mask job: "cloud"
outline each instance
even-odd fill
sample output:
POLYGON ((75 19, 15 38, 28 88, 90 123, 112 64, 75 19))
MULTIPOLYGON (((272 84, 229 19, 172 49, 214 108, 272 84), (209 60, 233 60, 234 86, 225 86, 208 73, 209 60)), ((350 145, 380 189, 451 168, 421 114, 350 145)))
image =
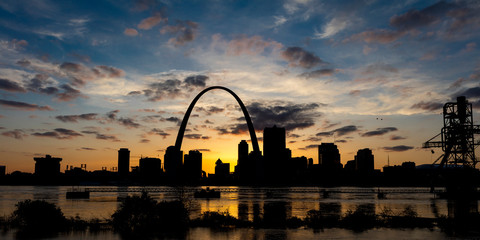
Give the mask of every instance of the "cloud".
POLYGON ((373 131, 366 132, 361 135, 363 137, 380 136, 393 131, 397 131, 398 129, 395 127, 387 127, 383 128, 377 128, 377 130, 373 131))
POLYGON ((143 11, 154 8, 157 4, 157 1, 155 0, 135 0, 134 6, 132 10, 137 11, 143 11))
POLYGON ((164 139, 171 134, 165 132, 162 130, 157 128, 153 128, 148 134, 154 135, 158 135, 163 137, 163 139, 164 139))
POLYGON ((148 30, 152 28, 162 22, 166 22, 168 19, 165 17, 164 17, 162 12, 158 11, 156 12, 155 12, 153 16, 147 18, 142 20, 137 26, 139 29, 148 30))
POLYGON ((313 145, 308 145, 302 148, 299 148, 299 150, 315 149, 318 149, 318 144, 311 144, 313 145))
POLYGON ((97 120, 97 118, 96 118, 98 114, 94 113, 86 113, 88 114, 72 115, 61 115, 54 117, 57 119, 63 122, 78 122, 78 120, 97 120))
POLYGON ((440 1, 430 6, 420 10, 413 9, 401 15, 391 17, 390 21, 390 25, 395 28, 399 30, 404 31, 418 28, 430 25, 438 21, 445 16, 448 11, 455 7, 455 4, 440 1))
POLYGON ((130 28, 126 28, 124 31, 124 35, 131 36, 136 36, 138 35, 138 31, 136 29, 130 28))
POLYGON ((191 21, 186 20, 188 21, 177 21, 177 25, 171 25, 163 27, 160 31, 163 34, 168 33, 173 35, 177 35, 173 38, 169 39, 169 43, 174 45, 177 46, 182 46, 188 42, 190 42, 194 40, 196 36, 196 32, 198 27, 198 23, 191 21))
POLYGON ((390 138, 390 140, 394 140, 392 141, 399 140, 403 140, 407 138, 405 137, 396 135, 392 135, 390 138))
MULTIPOLYGON (((246 107, 257 129, 262 129, 276 125, 280 127, 284 127, 288 131, 296 129, 304 129, 313 126, 318 117, 322 116, 322 114, 316 110, 324 104, 311 103, 297 104, 292 102, 276 101, 270 102, 253 102, 247 105, 246 107)), ((242 118, 241 121, 245 121, 242 118)))
POLYGON ((166 118, 165 120, 171 122, 178 123, 178 125, 181 121, 181 119, 176 117, 168 117, 170 118, 166 118))
POLYGON ((302 73, 300 76, 308 79, 313 78, 320 78, 324 77, 331 76, 335 73, 335 70, 333 69, 319 69, 321 70, 317 70, 309 72, 302 73))
POLYGON ((129 118, 119 118, 117 121, 122 125, 127 127, 128 128, 137 128, 141 126, 141 125, 135 122, 134 121, 133 119, 129 118))
POLYGON ((26 90, 21 86, 17 83, 9 80, 8 79, 4 79, 0 78, 0 89, 11 92, 26 92, 26 90))
POLYGON ((87 96, 83 95, 80 91, 74 88, 67 84, 64 84, 59 87, 64 90, 63 91, 63 92, 56 94, 58 100, 61 101, 70 101, 75 100, 75 99, 80 97, 85 98, 87 98, 87 96))
POLYGON ((208 136, 204 136, 201 134, 185 134, 184 137, 188 139, 200 139, 207 140, 211 138, 208 136))
POLYGON ((459 93, 453 95, 456 96, 465 96, 467 98, 480 98, 480 87, 474 87, 465 90, 459 93))
POLYGON ((15 130, 3 132, 1 133, 3 136, 10 137, 17 139, 24 139, 22 138, 28 136, 23 130, 19 129, 15 129, 15 130))
POLYGON ((7 106, 5 107, 15 108, 20 110, 33 111, 37 110, 44 111, 52 111, 55 109, 53 109, 49 106, 40 106, 35 104, 31 104, 23 102, 12 101, 0 99, 0 105, 7 106))
POLYGON ((184 84, 188 87, 192 87, 190 86, 197 87, 202 87, 202 88, 206 86, 206 82, 209 78, 208 76, 202 75, 196 75, 194 76, 190 76, 184 79, 184 84))
POLYGON ((244 54, 249 55, 256 55, 260 54, 264 52, 266 48, 271 48, 274 50, 282 49, 283 45, 275 41, 269 41, 263 40, 262 36, 257 36, 247 37, 246 35, 242 35, 228 42, 227 50, 227 54, 236 56, 244 54))
POLYGON ((96 66, 93 70, 96 74, 99 77, 103 77, 116 78, 123 77, 125 74, 126 73, 122 70, 114 67, 102 65, 98 65, 100 66, 96 66))
POLYGON ((148 139, 142 139, 141 138, 140 143, 148 143, 151 141, 148 139))
POLYGON ((92 131, 88 130, 90 131, 82 131, 82 133, 87 134, 95 135, 96 137, 96 139, 102 140, 106 140, 114 142, 120 142, 120 141, 117 137, 113 135, 109 135, 101 133, 97 131, 92 131))
POLYGON ((82 136, 84 136, 83 135, 73 130, 62 128, 57 128, 53 131, 40 133, 35 133, 31 134, 34 136, 43 137, 50 137, 58 139, 71 139, 75 137, 82 136))
MULTIPOLYGON (((210 106, 206 108, 202 107, 197 107, 196 110, 198 112, 203 112, 207 114, 208 115, 224 112, 224 108, 220 108, 215 106, 210 106)), ((205 122, 208 123, 213 123, 211 122, 205 122)), ((207 119, 206 121, 208 121, 207 119)))
POLYGON ((370 30, 355 34, 348 38, 342 41, 345 43, 353 41, 363 41, 369 43, 382 43, 384 44, 389 43, 395 41, 401 37, 406 33, 404 32, 395 31, 382 29, 379 29, 375 30, 370 30))
POLYGON ((88 82, 101 78, 114 78, 123 77, 125 74, 123 70, 114 67, 102 65, 96 66, 92 68, 87 67, 82 64, 69 62, 64 62, 58 67, 62 72, 61 76, 66 77, 71 81, 72 85, 79 87, 84 85, 88 82))
POLYGON ((308 69, 313 67, 324 63, 319 57, 310 52, 306 51, 303 49, 299 47, 288 47, 287 49, 282 52, 282 57, 288 62, 290 66, 295 67, 301 67, 306 68, 308 69))
POLYGON ((335 35, 339 32, 343 30, 348 26, 350 22, 347 18, 339 18, 337 17, 332 19, 323 27, 323 31, 322 33, 316 32, 315 34, 315 38, 318 39, 322 39, 331 37, 335 35))
POLYGON ((50 81, 48 81, 49 77, 49 75, 45 74, 36 74, 33 78, 28 81, 26 81, 26 86, 29 91, 50 95, 58 94, 59 90, 57 87, 49 86, 45 86, 53 83, 50 81))
POLYGON ((415 148, 411 146, 399 145, 398 146, 388 147, 384 147, 382 148, 386 151, 393 152, 401 152, 413 149, 415 148))
POLYGON ((169 99, 187 95, 185 91, 189 92, 200 88, 204 88, 209 77, 204 75, 193 75, 185 78, 183 82, 177 79, 170 79, 149 84, 147 89, 142 90, 144 91, 132 91, 127 95, 138 95, 142 93, 149 99, 147 100, 153 102, 162 100, 166 98, 169 99))
POLYGON ((209 152, 212 150, 208 149, 193 149, 201 152, 209 152))
POLYGON ((416 103, 411 106, 411 109, 420 109, 430 111, 435 111, 441 109, 442 109, 444 104, 437 102, 426 102, 423 101, 416 103))
POLYGON ((325 132, 320 132, 316 134, 317 137, 326 136, 330 136, 333 134, 337 134, 337 136, 341 136, 349 134, 358 131, 358 127, 354 125, 347 125, 349 126, 344 126, 331 131, 325 132))
POLYGON ((98 149, 87 147, 83 147, 81 148, 80 149, 80 150, 95 151, 98 149))

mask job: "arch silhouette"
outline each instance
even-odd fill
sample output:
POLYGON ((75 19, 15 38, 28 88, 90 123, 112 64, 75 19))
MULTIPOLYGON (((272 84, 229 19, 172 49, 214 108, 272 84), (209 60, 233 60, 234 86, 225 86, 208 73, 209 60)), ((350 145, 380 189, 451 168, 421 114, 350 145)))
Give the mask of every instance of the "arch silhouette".
POLYGON ((247 124, 251 139, 253 150, 255 152, 260 152, 257 139, 253 125, 251 119, 245 106, 239 97, 231 90, 225 87, 221 86, 213 86, 205 89, 198 94, 193 100, 187 110, 185 114, 182 122, 176 139, 175 148, 180 152, 182 143, 184 134, 189 117, 196 103, 203 94, 211 90, 216 89, 220 89, 225 91, 231 94, 237 101, 240 106, 247 124))

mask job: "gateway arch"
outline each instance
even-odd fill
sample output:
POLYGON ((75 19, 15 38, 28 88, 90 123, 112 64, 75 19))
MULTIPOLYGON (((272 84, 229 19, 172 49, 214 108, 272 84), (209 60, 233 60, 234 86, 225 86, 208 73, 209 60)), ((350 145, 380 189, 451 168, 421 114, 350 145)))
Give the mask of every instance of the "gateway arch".
POLYGON ((231 94, 236 100, 241 108, 242 111, 249 130, 251 140, 254 153, 255 152, 260 152, 256 135, 251 119, 245 106, 239 97, 231 90, 225 87, 221 86, 213 86, 205 89, 198 94, 193 100, 187 110, 185 114, 178 133, 175 144, 175 148, 180 151, 188 120, 190 115, 196 103, 202 95, 211 90, 218 89, 223 90, 231 94))

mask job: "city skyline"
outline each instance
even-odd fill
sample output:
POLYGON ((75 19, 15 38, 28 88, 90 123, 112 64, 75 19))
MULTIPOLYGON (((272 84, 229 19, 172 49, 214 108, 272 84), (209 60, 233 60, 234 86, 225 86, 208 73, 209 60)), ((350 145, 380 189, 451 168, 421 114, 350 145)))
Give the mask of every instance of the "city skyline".
MULTIPOLYGON (((163 158, 166 148, 174 144, 180 124, 190 102, 201 90, 217 85, 229 88, 241 98, 247 108, 258 136, 267 127, 277 126, 286 128, 286 147, 292 151, 292 156, 312 158, 318 163, 318 144, 335 143, 340 151, 342 164, 354 159, 358 149, 370 148, 375 154, 375 169, 381 169, 390 159, 390 166, 411 160, 418 165, 431 163, 441 154, 441 150, 422 149, 421 144, 437 134, 442 127, 442 105, 463 94, 473 106, 474 124, 479 124, 480 92, 480 30, 479 3, 465 1, 344 1, 340 2, 300 0, 249 2, 186 1, 178 2, 147 0, 113 2, 109 1, 87 2, 65 1, 46 1, 1 1, 0 6, 0 106, 0 165, 7 165, 7 171, 34 172, 33 158, 47 155, 62 158, 62 167, 87 164, 89 170, 116 167, 118 149, 127 148, 131 151, 130 166, 138 166, 140 156, 163 158)), ((192 111, 181 151, 199 150, 203 156, 203 169, 212 173, 217 159, 230 164, 230 172, 236 166, 238 142, 250 139, 240 108, 228 93, 216 90, 206 93, 192 111)))

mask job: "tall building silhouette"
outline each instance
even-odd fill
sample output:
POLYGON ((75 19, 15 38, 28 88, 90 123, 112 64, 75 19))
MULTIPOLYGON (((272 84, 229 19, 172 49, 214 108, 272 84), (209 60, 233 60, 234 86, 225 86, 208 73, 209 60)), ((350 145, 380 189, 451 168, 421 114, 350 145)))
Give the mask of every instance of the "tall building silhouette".
POLYGON ((6 166, 2 165, 0 165, 0 177, 2 177, 6 175, 6 166))
POLYGON ((165 172, 168 178, 172 180, 174 180, 181 177, 182 172, 183 160, 183 151, 181 151, 174 146, 169 146, 166 150, 164 157, 164 166, 165 172))
POLYGON ((196 150, 190 150, 189 153, 184 155, 184 163, 183 168, 185 176, 185 178, 191 181, 198 181, 202 176, 202 154, 200 151, 196 150))
POLYGON ((286 135, 285 128, 278 128, 276 125, 270 128, 268 127, 264 128, 263 141, 264 163, 263 167, 266 181, 272 183, 277 183, 285 181, 288 173, 287 164, 291 157, 291 151, 286 148, 286 135))
POLYGON ((130 151, 127 149, 129 148, 120 148, 118 151, 118 172, 121 177, 125 177, 128 176, 129 172, 130 160, 130 151))
POLYGON ((230 163, 224 163, 219 159, 218 159, 215 164, 215 178, 219 180, 225 180, 230 174, 230 163))
POLYGON ((364 148, 366 149, 361 149, 357 151, 357 155, 355 157, 355 162, 356 166, 355 170, 360 173, 373 173, 374 169, 374 156, 369 148, 364 148))
POLYGON ((336 169, 341 169, 342 167, 340 160, 341 156, 337 146, 333 143, 320 143, 322 144, 318 146, 318 160, 319 164, 322 168, 327 170, 336 169))
POLYGON ((62 160, 62 158, 54 158, 49 155, 44 156, 46 157, 40 157, 34 158, 35 164, 35 175, 43 177, 51 177, 56 176, 60 174, 60 163, 62 160))

